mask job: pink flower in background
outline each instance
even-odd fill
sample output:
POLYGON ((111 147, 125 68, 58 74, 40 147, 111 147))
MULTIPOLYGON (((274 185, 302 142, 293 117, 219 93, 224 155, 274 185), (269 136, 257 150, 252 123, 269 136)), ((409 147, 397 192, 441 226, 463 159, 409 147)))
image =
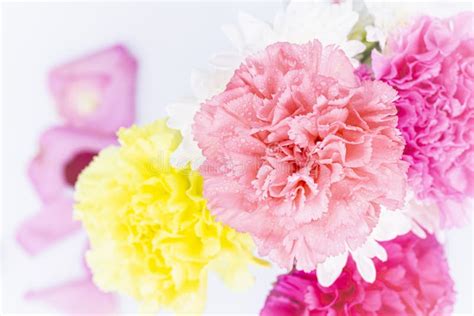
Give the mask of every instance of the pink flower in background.
POLYGON ((44 203, 40 212, 25 221, 18 230, 17 238, 21 245, 31 254, 35 254, 43 250, 52 244, 79 229, 80 224, 72 219, 73 198, 72 194, 75 182, 82 169, 87 166, 94 156, 103 148, 116 142, 116 137, 112 134, 108 135, 98 134, 94 132, 67 126, 52 127, 41 135, 39 143, 39 152, 31 162, 28 170, 30 178, 39 196, 44 203))
POLYGON ((111 294, 105 293, 98 289, 95 285, 92 278, 92 274, 84 260, 82 265, 84 274, 82 277, 39 290, 32 290, 25 294, 26 299, 33 300, 39 300, 47 303, 54 307, 58 310, 73 315, 84 315, 113 314, 118 311, 118 306, 117 297, 111 294))
MULTIPOLYGON (((68 126, 52 127, 43 133, 40 139, 40 151, 30 164, 29 171, 30 178, 43 203, 41 210, 37 213, 24 221, 17 231, 17 239, 21 246, 30 254, 37 255, 49 247, 76 232, 81 228, 80 223, 73 220, 73 193, 74 185, 79 174, 100 150, 116 142, 116 138, 113 134, 107 135, 68 126)), ((73 314, 82 313, 86 314, 112 312, 116 309, 116 298, 112 295, 103 293, 94 285, 90 271, 84 265, 84 275, 78 279, 43 289, 30 291, 26 294, 25 299, 41 300, 50 304, 61 311, 73 314)), ((63 264, 67 264, 67 258, 63 258, 63 264)))
POLYGON ((402 205, 405 193, 405 177, 406 165, 401 159, 404 143, 397 126, 396 109, 392 102, 397 93, 384 83, 372 81, 360 82, 349 60, 342 51, 331 46, 323 47, 317 40, 303 45, 280 43, 269 46, 262 52, 247 59, 234 74, 225 91, 203 104, 196 116, 193 133, 206 159, 200 170, 205 178, 205 193, 211 212, 221 221, 240 231, 251 233, 255 239, 261 255, 267 255, 282 267, 310 271, 329 257, 338 255, 363 245, 378 221, 381 208, 396 209, 402 205))
POLYGON ((354 262, 350 260, 340 276, 331 287, 324 287, 318 284, 316 274, 296 271, 278 277, 276 284, 270 293, 261 312, 261 316, 296 316, 319 315, 401 315, 434 316, 449 315, 452 311, 455 300, 454 284, 449 274, 449 270, 442 246, 438 242, 431 234, 425 239, 421 239, 410 233, 391 241, 382 243, 388 254, 388 262, 376 261, 377 277, 374 283, 367 283, 363 281, 356 268, 354 262))
MULTIPOLYGON (((43 203, 41 210, 37 213, 24 221, 17 231, 17 239, 21 246, 30 254, 36 255, 79 230, 81 226, 78 222, 74 221, 72 216, 74 203, 73 194, 74 185, 81 171, 101 149, 116 142, 116 138, 112 135, 104 135, 68 126, 52 127, 43 133, 40 139, 40 151, 30 164, 29 171, 30 178, 43 203)), ((116 310, 115 296, 103 293, 95 287, 88 269, 84 267, 84 276, 72 281, 67 281, 62 284, 28 292, 24 298, 45 301, 58 309, 70 313, 87 312, 112 312, 116 310)), ((63 264, 68 264, 66 260, 63 264)))
POLYGON ((75 280, 68 281, 62 284, 39 290, 31 291, 26 294, 26 299, 33 300, 40 300, 49 304, 59 310, 72 315, 96 315, 113 314, 117 312, 118 303, 117 299, 114 295, 105 293, 98 289, 92 281, 92 276, 86 276, 75 280))
POLYGON ((31 255, 35 255, 43 251, 56 242, 61 240, 73 233, 79 230, 81 226, 79 222, 73 220, 72 216, 73 206, 73 200, 72 196, 60 196, 43 205, 41 209, 34 215, 23 222, 17 231, 17 240, 22 247, 31 255))
POLYGON ((399 92, 399 98, 396 102, 399 113, 399 127, 407 143, 403 157, 410 165, 408 173, 410 185, 420 199, 427 199, 435 202, 441 212, 441 219, 444 226, 450 226, 460 224, 465 220, 467 209, 465 201, 467 197, 474 197, 474 13, 468 12, 444 20, 430 17, 420 17, 410 26, 389 40, 387 54, 383 55, 374 51, 372 63, 375 77, 389 84, 399 92))
MULTIPOLYGON (((17 231, 17 240, 24 249, 32 255, 37 255, 55 243, 80 230, 80 223, 73 221, 73 189, 78 176, 100 150, 116 142, 115 132, 121 127, 127 127, 133 123, 135 114, 135 90, 137 63, 123 46, 117 45, 87 57, 82 58, 55 69, 50 73, 50 86, 59 113, 65 120, 64 125, 48 129, 41 136, 39 143, 39 152, 31 162, 28 171, 31 181, 43 204, 39 212, 24 221, 17 231)), ((76 279, 42 289, 29 291, 26 296, 27 299, 41 300, 49 303, 61 311, 73 314, 110 313, 116 311, 117 307, 116 297, 102 292, 93 284, 90 270, 84 264, 84 275, 76 279)), ((61 258, 64 264, 68 264, 67 258, 61 258)))
POLYGON ((51 72, 49 77, 50 89, 54 97, 59 114, 65 119, 67 124, 74 126, 107 133, 113 133, 121 127, 127 127, 133 123, 135 111, 134 105, 137 64, 134 58, 124 46, 117 45, 88 56, 58 67, 51 72))
POLYGON ((31 162, 28 170, 29 176, 39 196, 44 202, 48 202, 66 194, 71 195, 77 177, 83 168, 87 166, 94 156, 102 149, 116 142, 115 133, 103 134, 92 131, 69 126, 58 126, 46 130, 41 136, 39 142, 39 151, 31 162))

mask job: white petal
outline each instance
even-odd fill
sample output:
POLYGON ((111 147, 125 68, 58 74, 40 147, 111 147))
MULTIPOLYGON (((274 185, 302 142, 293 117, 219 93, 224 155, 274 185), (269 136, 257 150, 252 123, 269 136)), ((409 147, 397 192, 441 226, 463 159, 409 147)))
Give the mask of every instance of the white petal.
POLYGON ((196 69, 191 72, 191 87, 194 94, 197 99, 198 103, 200 103, 224 91, 225 87, 227 83, 230 79, 233 73, 232 71, 225 70, 221 69, 217 69, 210 71, 198 70, 196 69))
POLYGON ((244 40, 244 49, 253 48, 255 52, 255 50, 259 50, 264 48, 270 43, 270 39, 273 33, 270 25, 256 18, 251 15, 244 12, 239 12, 238 19, 240 28, 242 32, 244 40))
POLYGON ((167 123, 169 127, 177 129, 182 130, 189 128, 192 124, 194 116, 199 107, 198 101, 191 99, 187 100, 184 100, 180 102, 170 103, 166 108, 167 114, 169 118, 167 123))
POLYGON ((200 149, 197 144, 193 139, 191 135, 191 130, 190 129, 182 130, 183 138, 182 142, 178 147, 173 153, 170 159, 172 165, 178 168, 182 168, 186 166, 188 162, 191 162, 193 169, 197 169, 205 160, 200 149))
POLYGON ((363 256, 353 256, 353 258, 356 264, 356 266, 359 272, 363 279, 367 282, 372 283, 375 281, 376 275, 376 271, 375 266, 373 262, 370 258, 363 256))
POLYGON ((359 41, 354 40, 350 40, 343 44, 341 47, 348 56, 355 56, 363 52, 365 49, 366 48, 364 44, 359 41))
POLYGON ((436 230, 435 236, 438 241, 442 244, 444 244, 446 241, 446 232, 442 230, 438 230, 437 232, 436 230))
POLYGON ((242 51, 244 47, 244 43, 245 43, 242 35, 239 29, 234 25, 230 24, 222 25, 222 29, 224 33, 227 37, 231 43, 238 51, 242 51))
POLYGON ((414 234, 420 238, 424 239, 427 236, 425 230, 423 230, 423 228, 415 222, 413 222, 412 226, 412 230, 411 230, 414 234))
POLYGON ((376 257, 382 261, 386 261, 387 259, 387 253, 386 251, 378 242, 374 241, 371 240, 370 244, 372 248, 371 250, 371 254, 373 254, 375 258, 376 257))
POLYGON ((410 218, 400 211, 392 211, 382 208, 380 215, 379 220, 371 235, 374 240, 381 241, 385 241, 394 239, 398 236, 403 235, 407 233, 411 230, 412 226, 412 222, 410 218))
POLYGON ((316 274, 317 274, 318 282, 323 286, 327 287, 333 284, 336 279, 338 278, 346 264, 348 255, 347 251, 346 253, 333 257, 327 258, 324 262, 317 265, 316 274))
POLYGON ((372 239, 368 239, 363 245, 353 251, 350 251, 353 257, 366 257, 371 259, 372 258, 376 257, 382 261, 386 261, 387 259, 387 255, 386 251, 379 243, 372 239))
POLYGON ((219 69, 231 69, 235 70, 239 65, 242 59, 240 55, 236 53, 220 53, 211 57, 210 62, 212 65, 219 69))
POLYGON ((366 33, 366 40, 369 42, 379 42, 382 38, 386 37, 385 36, 382 30, 371 25, 369 25, 365 27, 366 33))
POLYGON ((325 45, 334 44, 346 50, 345 50, 349 57, 353 57, 358 54, 364 45, 358 41, 352 41, 360 44, 350 43, 347 39, 354 26, 358 22, 359 15, 354 9, 350 0, 340 4, 332 4, 328 2, 315 1, 311 2, 306 1, 302 2, 296 1, 291 1, 284 12, 280 12, 275 21, 275 30, 280 40, 295 43, 305 43, 316 38, 325 45))
POLYGON ((404 209, 402 210, 406 215, 412 219, 412 230, 415 234, 420 235, 426 235, 423 229, 432 234, 439 230, 440 230, 440 213, 439 209, 436 204, 428 201, 424 201, 418 200, 415 194, 410 190, 407 195, 404 209))

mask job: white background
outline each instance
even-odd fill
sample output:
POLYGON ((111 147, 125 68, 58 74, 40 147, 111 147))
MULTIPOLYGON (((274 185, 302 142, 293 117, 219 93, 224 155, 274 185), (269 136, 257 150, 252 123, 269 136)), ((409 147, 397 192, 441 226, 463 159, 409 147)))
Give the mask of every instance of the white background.
MULTIPOLYGON (((15 231, 21 221, 35 212, 39 206, 39 202, 26 176, 26 166, 37 150, 37 140, 42 131, 59 122, 46 86, 46 73, 53 66, 118 42, 126 44, 139 61, 138 96, 138 123, 145 123, 164 116, 166 104, 190 93, 189 75, 192 68, 206 67, 206 62, 213 53, 231 48, 220 29, 222 24, 235 22, 238 10, 243 10, 270 21, 281 2, 224 2, 173 2, 149 3, 84 3, 80 4, 64 3, 37 4, 31 3, 8 3, 3 5, 2 20, 2 80, 3 84, 2 113, 2 196, 2 285, 3 313, 52 313, 48 306, 24 301, 22 295, 27 289, 55 284, 79 274, 80 268, 79 249, 83 247, 84 235, 80 234, 63 242, 35 258, 28 257, 16 244, 14 238, 15 231)), ((209 286, 208 313, 236 313, 257 314, 262 305, 279 269, 255 269, 258 276, 256 284, 249 292, 236 294, 225 288, 217 278, 211 277, 209 286)), ((456 314, 472 314, 472 236, 472 225, 462 229, 448 232, 446 244, 448 257, 458 294, 455 309, 456 314)), ((445 14, 469 8, 469 3, 445 5, 440 8, 445 14)), ((129 299, 123 299, 123 311, 136 312, 136 305, 129 299)))

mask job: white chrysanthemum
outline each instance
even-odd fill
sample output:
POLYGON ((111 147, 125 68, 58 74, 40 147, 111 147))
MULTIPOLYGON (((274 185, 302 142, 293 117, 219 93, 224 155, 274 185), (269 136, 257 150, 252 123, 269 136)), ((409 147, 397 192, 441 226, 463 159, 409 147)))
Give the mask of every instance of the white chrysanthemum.
POLYGON ((211 61, 217 68, 234 70, 247 56, 263 49, 274 42, 288 42, 298 44, 304 44, 313 39, 317 39, 325 46, 332 44, 339 46, 349 57, 353 58, 354 64, 359 64, 354 57, 363 51, 365 47, 361 42, 354 40, 349 40, 348 36, 359 18, 358 13, 353 10, 351 0, 340 4, 334 4, 318 1, 291 1, 287 7, 276 14, 273 24, 269 24, 245 13, 240 13, 238 17, 238 25, 227 25, 223 26, 224 31, 236 50, 235 52, 216 55, 211 61))
POLYGON ((367 42, 378 42, 382 50, 384 49, 389 35, 393 31, 407 23, 415 12, 413 6, 409 6, 399 3, 383 2, 385 3, 367 1, 366 6, 373 19, 373 25, 368 25, 365 29, 367 33, 366 38, 367 42))
POLYGON ((293 43, 305 43, 316 38, 324 45, 334 44, 340 47, 352 60, 355 66, 358 62, 354 57, 363 51, 366 47, 359 41, 347 39, 358 18, 358 13, 353 10, 351 1, 346 1, 341 4, 333 4, 314 0, 312 1, 293 1, 277 13, 272 24, 260 20, 245 13, 239 13, 237 25, 226 25, 222 28, 234 47, 234 51, 226 53, 216 54, 211 60, 212 70, 206 71, 194 71, 191 77, 191 82, 194 98, 186 101, 170 104, 167 109, 170 119, 168 123, 172 127, 180 130, 183 137, 183 142, 173 155, 171 161, 176 166, 182 166, 191 160, 193 168, 197 168, 204 159, 198 147, 191 134, 191 128, 194 115, 198 109, 201 102, 223 91, 227 83, 235 70, 246 57, 263 49, 273 43, 281 41, 293 43))
POLYGON ((182 167, 191 161, 193 169, 197 169, 204 160, 201 152, 191 133, 194 116, 199 109, 200 103, 209 98, 223 91, 227 82, 230 77, 227 71, 215 69, 208 71, 202 71, 194 70, 191 74, 191 86, 194 97, 177 102, 168 105, 167 109, 167 113, 169 117, 168 124, 171 128, 180 130, 182 137, 182 142, 173 154, 171 158, 171 163, 176 167, 182 167))

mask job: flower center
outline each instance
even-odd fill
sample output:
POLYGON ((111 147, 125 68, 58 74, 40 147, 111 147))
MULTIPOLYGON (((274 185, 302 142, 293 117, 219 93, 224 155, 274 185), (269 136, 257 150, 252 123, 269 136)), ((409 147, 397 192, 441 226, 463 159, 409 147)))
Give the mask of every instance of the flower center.
POLYGON ((85 152, 80 152, 71 158, 66 164, 63 171, 64 176, 66 183, 72 187, 74 187, 75 184, 79 175, 84 168, 87 167, 97 153, 93 152, 83 151, 85 152))

